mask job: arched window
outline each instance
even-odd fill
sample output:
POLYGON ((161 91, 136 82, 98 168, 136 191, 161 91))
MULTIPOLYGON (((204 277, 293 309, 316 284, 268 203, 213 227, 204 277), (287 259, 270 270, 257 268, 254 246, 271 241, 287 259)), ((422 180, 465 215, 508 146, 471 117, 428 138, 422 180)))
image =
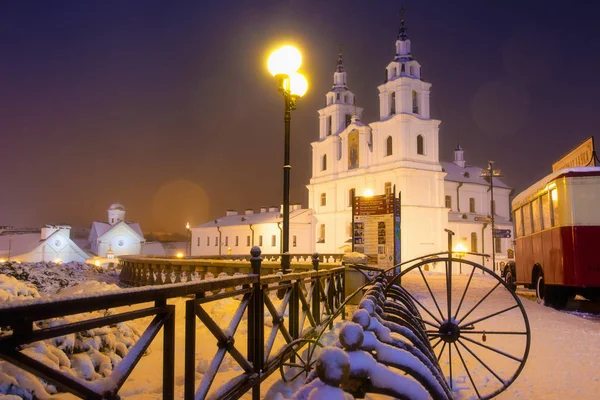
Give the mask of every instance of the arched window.
POLYGON ((418 135, 417 138, 417 154, 422 155, 424 155, 424 140, 422 135, 418 135))
POLYGON ((476 232, 472 232, 471 235, 471 252, 477 252, 477 234, 476 232))
POLYGON ((326 206, 326 193, 321 193, 320 202, 321 206, 326 206))
POLYGON ((323 155, 322 158, 322 171, 325 171, 327 168, 327 155, 323 155))
POLYGON ((452 209, 452 200, 451 196, 447 195, 445 197, 445 207, 451 209, 452 209))
POLYGON ((328 136, 332 134, 332 116, 328 116, 327 119, 327 134, 328 136))
MULTIPOLYGON (((412 103, 413 113, 418 114, 419 112, 418 99, 418 95, 417 91, 412 90, 412 103)), ((411 76, 412 74, 412 66, 411 68, 411 76)))
POLYGON ((391 93, 390 102, 390 114, 393 115, 396 113, 396 96, 395 92, 393 92, 391 93))
POLYGON ((388 136, 386 142, 386 156, 389 156, 393 154, 392 143, 392 137, 390 136, 388 136))
POLYGON ((475 198, 470 198, 469 201, 469 207, 470 211, 469 212, 473 213, 477 212, 474 210, 476 209, 475 204, 475 198))

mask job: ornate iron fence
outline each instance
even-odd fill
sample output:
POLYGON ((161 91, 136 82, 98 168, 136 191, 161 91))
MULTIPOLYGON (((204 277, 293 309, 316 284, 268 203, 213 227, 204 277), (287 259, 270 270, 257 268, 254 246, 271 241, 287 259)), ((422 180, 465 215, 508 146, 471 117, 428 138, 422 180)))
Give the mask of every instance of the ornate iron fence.
POLYGON ((251 274, 205 281, 126 289, 115 292, 76 296, 58 300, 27 300, 14 305, 0 305, 0 326, 13 330, 0 338, 0 358, 14 364, 78 397, 91 399, 118 398, 118 392, 159 332, 163 327, 163 399, 173 399, 175 383, 175 305, 167 305, 167 300, 178 297, 193 297, 186 302, 185 321, 185 354, 184 395, 186 399, 204 398, 210 393, 211 398, 223 399, 236 398, 251 389, 254 400, 260 398, 260 383, 288 360, 294 361, 301 346, 325 326, 331 324, 333 316, 338 315, 344 300, 344 267, 320 271, 318 254, 312 260, 313 270, 299 273, 261 276, 260 248, 252 248, 251 274), (148 316, 155 316, 146 330, 108 377, 91 382, 64 374, 22 353, 21 346, 29 343, 148 316), (195 341, 197 318, 217 340, 217 350, 197 387, 196 379, 195 341), (33 325, 38 321, 101 310, 105 310, 128 305, 143 305, 141 309, 35 330, 33 325), (221 328, 204 306, 209 303, 238 296, 242 298, 226 329, 221 328), (214 379, 226 354, 230 355, 241 370, 240 374, 219 388, 213 388, 214 379), (235 332, 242 322, 247 312, 247 348, 246 355, 234 341, 235 332), (265 312, 272 316, 272 326, 267 329, 264 324, 265 312), (267 295, 275 290, 278 294, 279 304, 267 295), (275 346, 276 336, 284 339, 281 349, 275 346), (286 325, 284 318, 286 311, 288 316, 286 325))

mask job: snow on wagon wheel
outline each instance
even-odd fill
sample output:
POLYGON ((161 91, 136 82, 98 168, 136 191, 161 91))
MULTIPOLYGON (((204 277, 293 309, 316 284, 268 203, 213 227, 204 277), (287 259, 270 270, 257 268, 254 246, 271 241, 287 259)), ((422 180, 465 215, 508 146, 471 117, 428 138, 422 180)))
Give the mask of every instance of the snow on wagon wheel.
POLYGON ((295 358, 294 362, 290 361, 281 363, 279 367, 281 377, 284 382, 291 382, 298 378, 304 373, 304 378, 307 378, 309 373, 314 369, 318 354, 314 354, 317 347, 321 348, 325 347, 318 340, 310 339, 298 339, 291 342, 287 345, 291 348, 294 354, 295 358), (299 353, 299 349, 307 342, 310 346, 301 353, 299 353))
POLYGON ((446 272, 430 272, 423 269, 424 264, 431 264, 430 260, 420 262, 409 267, 394 277, 418 307, 433 351, 451 388, 459 398, 489 399, 506 390, 515 380, 523 369, 529 353, 531 338, 530 326, 522 303, 502 278, 489 269, 472 261, 445 257, 436 259, 437 266, 443 266, 446 272))

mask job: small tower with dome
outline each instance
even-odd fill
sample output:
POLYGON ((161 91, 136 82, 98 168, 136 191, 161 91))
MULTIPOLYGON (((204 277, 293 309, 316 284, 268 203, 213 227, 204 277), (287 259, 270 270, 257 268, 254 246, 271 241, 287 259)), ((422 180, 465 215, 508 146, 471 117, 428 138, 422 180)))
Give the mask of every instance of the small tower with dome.
POLYGON ((125 217, 126 213, 125 207, 122 204, 118 203, 114 203, 107 209, 108 217, 108 224, 113 225, 117 224, 122 221, 125 221, 125 217))

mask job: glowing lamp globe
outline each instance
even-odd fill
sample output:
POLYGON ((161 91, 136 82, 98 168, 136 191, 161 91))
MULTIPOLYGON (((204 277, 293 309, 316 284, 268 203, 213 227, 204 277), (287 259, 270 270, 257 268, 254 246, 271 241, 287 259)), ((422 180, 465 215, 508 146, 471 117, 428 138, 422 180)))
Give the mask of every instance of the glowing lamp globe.
POLYGON ((177 259, 178 258, 182 258, 184 257, 183 253, 179 252, 176 254, 177 259))
POLYGON ((291 95, 301 97, 305 94, 308 88, 308 83, 305 77, 299 73, 295 72, 290 75, 290 91, 291 95))
POLYGON ((366 197, 371 197, 375 194, 374 193, 372 189, 365 189, 363 193, 363 196, 366 197))
POLYGON ((454 247, 453 251, 457 253, 463 253, 467 252, 467 248, 461 243, 459 243, 454 247))
POLYGON ((287 45, 276 50, 270 55, 268 62, 268 71, 274 76, 281 74, 291 75, 301 66, 302 60, 301 54, 295 47, 287 45))

